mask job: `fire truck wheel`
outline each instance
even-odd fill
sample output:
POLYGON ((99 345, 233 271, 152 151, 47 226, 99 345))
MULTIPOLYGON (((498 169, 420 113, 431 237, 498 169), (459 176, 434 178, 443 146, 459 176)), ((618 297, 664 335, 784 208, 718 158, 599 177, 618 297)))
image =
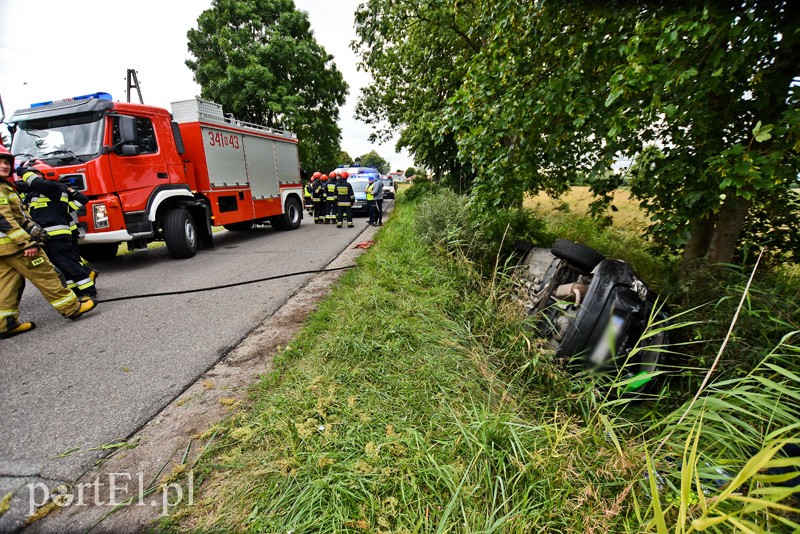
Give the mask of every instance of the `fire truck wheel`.
POLYGON ((293 230, 299 227, 301 222, 301 218, 302 208, 299 201, 295 197, 291 197, 286 200, 284 210, 284 214, 270 218, 269 221, 274 228, 280 230, 293 230))
POLYGON ((119 243, 98 243, 94 244, 80 245, 80 252, 82 257, 90 262, 102 261, 114 258, 117 255, 119 243))
POLYGON ((198 243, 198 237, 196 227, 193 219, 190 213, 185 208, 177 208, 169 211, 164 221, 164 236, 168 251, 171 256, 176 259, 180 259, 193 257, 197 251, 198 243))

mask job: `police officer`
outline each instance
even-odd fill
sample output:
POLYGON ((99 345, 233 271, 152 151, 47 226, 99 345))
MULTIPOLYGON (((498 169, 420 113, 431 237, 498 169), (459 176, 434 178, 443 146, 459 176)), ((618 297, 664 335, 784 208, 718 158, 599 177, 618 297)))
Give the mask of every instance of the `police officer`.
POLYGON ((325 224, 333 224, 337 216, 337 171, 331 171, 329 175, 329 179, 325 189, 326 197, 326 213, 325 224))
POLYGON ((50 260, 64 275, 67 288, 73 290, 77 296, 83 299, 97 297, 97 292, 92 271, 83 264, 73 242, 73 229, 72 206, 85 205, 89 199, 80 192, 59 182, 57 172, 50 166, 40 162, 33 162, 16 170, 22 181, 17 184, 17 189, 25 195, 25 202, 33 220, 47 232, 48 238, 44 245, 44 251, 50 260))
POLYGON ((12 176, 14 157, 6 148, 0 145, 0 339, 4 339, 33 330, 37 326, 32 322, 19 322, 19 304, 25 284, 25 279, 30 280, 42 293, 51 305, 64 317, 75 319, 92 310, 96 304, 92 299, 81 302, 73 292, 63 287, 53 266, 32 238, 31 232, 38 234, 40 229, 25 216, 12 176))
POLYGON ((374 226, 382 226, 383 208, 383 203, 384 185, 379 175, 374 181, 372 190, 373 202, 373 214, 371 214, 372 222, 374 226))
POLYGON ((319 173, 320 175, 314 183, 314 186, 312 190, 312 200, 314 212, 314 223, 319 224, 324 223, 325 208, 326 206, 324 196, 328 178, 326 174, 319 173))
POLYGON ((366 187, 365 194, 367 203, 367 207, 369 218, 366 224, 373 225, 375 221, 375 204, 373 192, 375 180, 371 174, 368 178, 368 186, 366 187))
POLYGON ((343 219, 346 215, 348 228, 354 227, 352 215, 352 206, 355 201, 354 191, 351 184, 347 180, 350 174, 345 171, 339 172, 339 178, 336 184, 337 204, 337 228, 342 228, 343 224, 343 219))

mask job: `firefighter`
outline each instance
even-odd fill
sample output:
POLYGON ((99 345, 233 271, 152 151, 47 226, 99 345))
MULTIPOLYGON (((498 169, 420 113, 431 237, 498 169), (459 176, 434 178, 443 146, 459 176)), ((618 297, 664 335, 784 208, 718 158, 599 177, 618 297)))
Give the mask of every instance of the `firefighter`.
POLYGON ((326 203, 324 198, 326 185, 327 185, 328 175, 320 173, 320 175, 314 183, 314 187, 312 190, 312 200, 314 211, 314 224, 320 224, 324 223, 324 219, 326 203))
POLYGON ((310 216, 313 211, 312 199, 314 183, 319 177, 321 173, 315 172, 312 176, 310 181, 304 185, 304 205, 310 216))
POLYGON ((342 228, 344 218, 346 215, 348 228, 354 227, 352 215, 352 206, 355 201, 354 191, 351 184, 347 180, 349 175, 346 171, 342 171, 336 184, 337 202, 337 228, 342 228))
POLYGON ((48 238, 44 245, 44 251, 54 266, 62 272, 66 280, 66 287, 74 291, 80 299, 95 298, 97 294, 93 271, 83 264, 73 242, 73 207, 77 208, 88 203, 88 198, 82 193, 59 182, 57 172, 50 166, 40 162, 31 162, 17 169, 17 173, 23 180, 17 184, 18 190, 24 194, 26 204, 32 219, 47 232, 48 238))
POLYGON ((23 210, 12 176, 14 157, 6 148, 0 145, 0 340, 30 331, 37 326, 32 322, 19 322, 19 304, 25 284, 25 279, 30 280, 42 293, 51 305, 64 317, 75 319, 92 310, 96 305, 92 299, 81 302, 73 292, 63 287, 53 266, 34 240, 32 235, 44 234, 42 229, 29 220, 23 210))
POLYGON ((333 224, 335 221, 337 213, 337 194, 336 190, 337 184, 337 171, 332 171, 329 175, 329 179, 325 189, 326 201, 326 209, 325 224, 333 224))

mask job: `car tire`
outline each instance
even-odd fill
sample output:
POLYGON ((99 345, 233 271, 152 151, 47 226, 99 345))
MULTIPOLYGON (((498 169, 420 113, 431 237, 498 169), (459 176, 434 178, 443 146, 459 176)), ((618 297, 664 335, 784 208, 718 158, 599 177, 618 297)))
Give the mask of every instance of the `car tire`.
POLYGON ((169 211, 164 221, 164 237, 170 256, 176 259, 185 259, 195 256, 198 246, 198 233, 193 219, 189 211, 183 208, 177 208, 169 211))
POLYGON ((552 254, 561 259, 565 260, 579 269, 584 274, 590 273, 599 263, 605 259, 604 255, 590 248, 568 240, 562 239, 557 239, 551 248, 552 254))
POLYGON ((108 260, 116 257, 118 251, 119 243, 93 243, 95 244, 80 245, 79 248, 81 257, 91 262, 108 260))

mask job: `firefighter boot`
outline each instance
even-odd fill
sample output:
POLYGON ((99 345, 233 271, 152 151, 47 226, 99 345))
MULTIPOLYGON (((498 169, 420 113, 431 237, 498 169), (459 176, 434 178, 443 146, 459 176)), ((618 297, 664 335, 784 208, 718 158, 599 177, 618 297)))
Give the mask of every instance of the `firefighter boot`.
POLYGON ((81 300, 79 308, 74 312, 66 317, 72 320, 78 319, 78 318, 87 313, 96 307, 95 301, 90 298, 86 300, 81 300))
POLYGON ((24 322, 18 324, 15 328, 4 333, 0 334, 0 339, 7 339, 12 337, 32 330, 36 328, 36 324, 33 322, 24 322))

